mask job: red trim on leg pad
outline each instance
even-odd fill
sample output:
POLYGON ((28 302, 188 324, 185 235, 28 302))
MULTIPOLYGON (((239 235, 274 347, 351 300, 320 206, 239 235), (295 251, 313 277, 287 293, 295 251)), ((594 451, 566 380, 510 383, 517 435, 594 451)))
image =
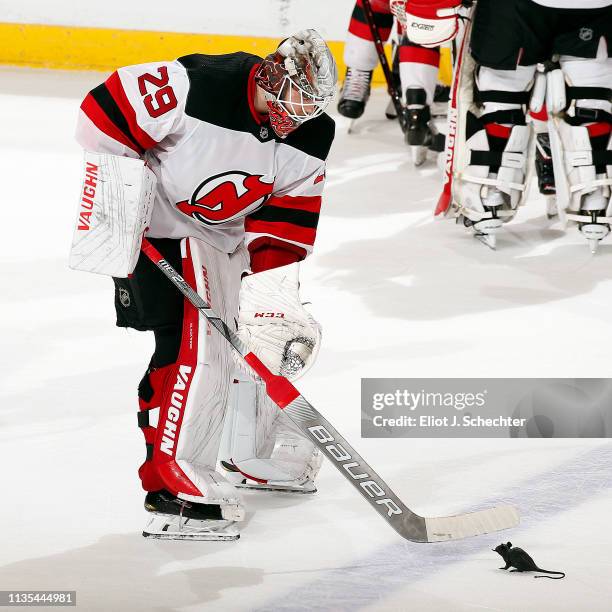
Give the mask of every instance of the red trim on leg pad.
POLYGON ((485 125, 485 129, 488 135, 498 138, 509 139, 511 132, 512 128, 510 127, 495 123, 489 123, 485 125))
POLYGON ((612 130, 612 126, 605 122, 601 122, 597 123, 594 123, 586 126, 588 131, 589 136, 592 138, 609 134, 612 130))
MULTIPOLYGON (((176 454, 179 443, 184 414, 197 364, 199 324, 199 311, 185 298, 184 303, 182 338, 177 362, 153 372, 154 378, 149 381, 156 385, 153 389, 153 397, 149 404, 156 398, 160 407, 158 423, 153 442, 153 449, 150 459, 144 463, 139 472, 144 490, 153 491, 163 488, 175 495, 181 493, 193 496, 202 496, 204 492, 199 490, 178 465, 176 461, 176 454), (163 377, 161 370, 165 370, 163 377)), ((196 287, 195 274, 190 254, 189 241, 187 241, 187 256, 183 261, 183 276, 190 285, 196 287)))
POLYGON ((230 461, 233 466, 240 474, 244 476, 248 479, 261 484, 267 484, 269 480, 262 479, 251 475, 245 472, 239 468, 233 460, 234 459, 230 459, 230 461))

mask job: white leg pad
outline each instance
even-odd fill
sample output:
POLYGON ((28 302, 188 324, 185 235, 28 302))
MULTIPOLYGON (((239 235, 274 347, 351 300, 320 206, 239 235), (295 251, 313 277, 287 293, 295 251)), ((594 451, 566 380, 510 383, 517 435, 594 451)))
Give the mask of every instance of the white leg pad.
POLYGON ((228 428, 226 454, 233 464, 248 479, 273 486, 298 487, 309 481, 314 481, 322 461, 319 451, 279 409, 266 395, 263 386, 243 377, 239 382, 233 385, 230 412, 226 427, 228 428))

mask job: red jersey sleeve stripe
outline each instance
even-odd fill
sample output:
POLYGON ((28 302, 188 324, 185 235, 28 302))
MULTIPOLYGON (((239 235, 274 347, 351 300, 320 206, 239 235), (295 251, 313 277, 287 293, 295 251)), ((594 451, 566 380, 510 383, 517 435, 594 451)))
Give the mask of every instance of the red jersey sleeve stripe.
POLYGON ((307 245, 313 245, 316 237, 316 229, 314 228, 300 226, 285 222, 273 222, 247 218, 245 221, 245 232, 252 233, 269 234, 278 238, 307 245))
POLYGON ((154 140, 138 125, 135 111, 129 101, 122 84, 118 73, 114 72, 106 81, 106 85, 109 91, 127 122, 131 135, 142 149, 145 150, 152 148, 159 143, 154 140))
POLYGON ((321 208, 322 196, 273 196, 267 201, 266 205, 290 209, 297 209, 314 213, 319 213, 321 208))
POLYGON ((111 138, 131 149, 140 155, 142 152, 141 148, 122 132, 107 116, 94 98, 90 92, 81 104, 81 109, 99 130, 111 138))

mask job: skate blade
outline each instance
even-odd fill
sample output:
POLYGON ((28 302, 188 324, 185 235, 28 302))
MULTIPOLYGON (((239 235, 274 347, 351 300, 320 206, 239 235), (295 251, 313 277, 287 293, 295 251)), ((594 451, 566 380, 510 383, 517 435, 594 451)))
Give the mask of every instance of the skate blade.
POLYGON ((234 485, 238 488, 250 490, 256 490, 264 492, 295 493, 300 494, 313 494, 317 492, 317 488, 313 484, 312 488, 296 487, 253 483, 242 481, 244 482, 234 485))
POLYGON ((235 522, 206 520, 202 521, 191 519, 181 519, 175 515, 153 513, 148 519, 147 523, 142 533, 143 537, 157 539, 207 541, 230 541, 239 539, 240 534, 235 522))
POLYGON ((144 531, 142 533, 143 537, 152 539, 171 540, 207 541, 234 541, 240 539, 240 533, 232 534, 218 534, 206 533, 196 534, 174 533, 152 533, 144 531))
POLYGON ((415 167, 419 167, 423 165, 427 159, 427 147, 416 145, 412 145, 414 146, 410 146, 412 159, 413 163, 415 167))
POLYGON ((592 254, 596 253, 601 242, 610 232, 608 226, 596 223, 583 224, 580 230, 583 235, 586 239, 589 245, 590 250, 592 254))
POLYGON ((482 243, 484 244, 492 250, 496 251, 496 238, 495 234, 475 233, 474 237, 482 243))
POLYGON ((356 119, 351 119, 351 120, 348 127, 347 133, 350 135, 355 133, 355 125, 356 119))

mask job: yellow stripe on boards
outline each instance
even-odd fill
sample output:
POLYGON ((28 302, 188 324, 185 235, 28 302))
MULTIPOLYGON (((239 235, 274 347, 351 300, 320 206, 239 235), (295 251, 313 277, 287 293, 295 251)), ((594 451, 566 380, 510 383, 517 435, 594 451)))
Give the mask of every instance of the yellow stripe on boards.
MULTIPOLYGON (((121 66, 176 58, 191 53, 219 54, 243 51, 265 56, 277 47, 280 38, 253 37, 217 34, 200 34, 63 26, 28 24, 0 23, 0 63, 4 64, 54 69, 111 71, 121 66)), ((345 70, 343 59, 344 42, 327 41, 337 62, 341 80, 345 70)), ((444 63, 444 54, 440 73, 444 82, 450 82, 450 59, 444 63)), ((373 84, 384 84, 383 72, 379 66, 373 74, 373 84)))

